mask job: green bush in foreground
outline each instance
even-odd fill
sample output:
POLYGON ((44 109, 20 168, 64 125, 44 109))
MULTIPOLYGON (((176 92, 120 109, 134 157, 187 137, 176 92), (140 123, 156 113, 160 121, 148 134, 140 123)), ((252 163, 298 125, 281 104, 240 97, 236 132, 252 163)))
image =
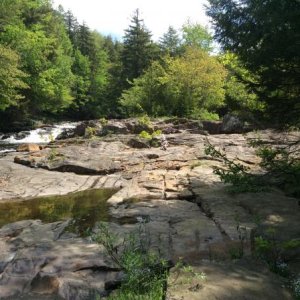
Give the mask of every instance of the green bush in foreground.
POLYGON ((117 238, 109 229, 106 223, 101 223, 99 227, 99 233, 93 236, 93 240, 103 245, 109 255, 119 268, 124 272, 125 276, 120 288, 115 292, 110 295, 108 299, 113 300, 159 300, 163 299, 167 276, 167 269, 168 265, 166 261, 160 258, 158 254, 150 250, 150 243, 147 239, 148 234, 146 234, 144 225, 142 223, 139 227, 138 232, 132 233, 125 237, 123 242, 121 245, 117 245, 117 238))
POLYGON ((214 169, 214 173, 220 176, 221 180, 225 183, 230 183, 229 191, 238 193, 245 192, 258 192, 266 190, 272 186, 279 187, 288 195, 300 198, 300 159, 297 153, 298 151, 297 146, 298 142, 283 148, 283 147, 278 148, 264 145, 262 141, 258 140, 250 141, 250 146, 257 148, 256 154, 261 159, 260 166, 264 172, 257 174, 251 173, 249 168, 241 164, 227 158, 226 154, 217 149, 207 141, 205 152, 206 154, 223 162, 226 168, 216 167, 214 169))

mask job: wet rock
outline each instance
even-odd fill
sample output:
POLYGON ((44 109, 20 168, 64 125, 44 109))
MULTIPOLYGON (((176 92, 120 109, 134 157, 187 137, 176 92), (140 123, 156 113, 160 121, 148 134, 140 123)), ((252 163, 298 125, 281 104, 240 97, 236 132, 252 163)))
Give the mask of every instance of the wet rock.
POLYGON ((221 132, 226 133, 240 133, 244 132, 244 126, 243 122, 236 116, 232 115, 227 114, 229 115, 224 116, 222 123, 221 130, 221 132))
POLYGON ((17 140, 21 140, 27 137, 30 133, 29 131, 21 131, 23 132, 16 133, 14 136, 15 139, 17 140))
MULTIPOLYGON (((56 140, 62 140, 74 137, 76 135, 75 133, 75 129, 69 128, 65 128, 62 133, 59 134, 56 138, 56 140)), ((80 132, 79 128, 78 131, 80 132)))

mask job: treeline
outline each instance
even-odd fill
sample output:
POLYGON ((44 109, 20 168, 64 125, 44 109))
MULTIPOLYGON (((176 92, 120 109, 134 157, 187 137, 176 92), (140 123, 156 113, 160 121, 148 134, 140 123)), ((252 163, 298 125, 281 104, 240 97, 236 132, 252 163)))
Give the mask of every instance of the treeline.
POLYGON ((209 14, 214 20, 216 37, 223 49, 216 54, 213 48, 213 38, 205 28, 196 23, 186 22, 179 31, 170 26, 167 32, 156 43, 152 39, 151 34, 141 18, 138 9, 134 12, 129 27, 125 30, 122 42, 92 30, 84 23, 80 24, 70 11, 65 12, 62 7, 53 10, 50 0, 1 0, 0 5, 0 129, 3 130, 35 120, 114 118, 145 114, 152 116, 181 116, 205 119, 216 119, 229 112, 251 121, 272 120, 272 124, 281 123, 298 124, 300 107, 299 60, 299 2, 292 0, 280 1, 282 15, 277 12, 276 0, 269 0, 267 4, 261 4, 251 0, 244 1, 243 7, 233 0, 210 0, 209 14), (274 30, 275 24, 280 30, 274 30), (267 13, 268 19, 263 18, 267 13))

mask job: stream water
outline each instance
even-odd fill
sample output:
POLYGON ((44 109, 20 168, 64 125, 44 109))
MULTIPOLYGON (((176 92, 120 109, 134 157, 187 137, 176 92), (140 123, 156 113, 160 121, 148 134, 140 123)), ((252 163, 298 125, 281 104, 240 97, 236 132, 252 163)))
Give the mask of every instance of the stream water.
POLYGON ((96 222, 103 221, 109 221, 109 207, 106 201, 117 191, 114 189, 96 189, 94 190, 87 190, 75 193, 59 196, 39 197, 26 200, 17 200, 4 203, 0 203, 0 227, 6 224, 22 220, 35 219, 39 219, 43 222, 47 223, 64 220, 73 219, 67 230, 83 236, 94 226, 96 222))
POLYGON ((46 144, 53 140, 55 140, 60 134, 66 130, 74 129, 78 123, 63 123, 50 126, 45 126, 45 127, 23 132, 7 134, 0 134, 0 154, 3 153, 12 152, 16 149, 19 144, 25 143, 46 144))

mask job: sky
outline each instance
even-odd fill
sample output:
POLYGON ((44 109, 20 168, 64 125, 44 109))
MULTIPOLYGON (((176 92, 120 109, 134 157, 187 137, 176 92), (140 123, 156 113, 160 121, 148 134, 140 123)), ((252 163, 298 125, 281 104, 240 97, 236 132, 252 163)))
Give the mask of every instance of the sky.
POLYGON ((170 25, 178 30, 189 18, 192 22, 196 22, 209 27, 209 20, 205 13, 204 4, 207 4, 207 0, 118 0, 109 0, 105 1, 97 0, 52 0, 55 8, 62 4, 65 11, 70 9, 79 22, 85 22, 92 30, 96 30, 105 35, 109 34, 116 38, 121 39, 124 34, 124 29, 128 28, 133 11, 138 8, 146 26, 151 32, 154 40, 158 40, 167 30, 170 25))

